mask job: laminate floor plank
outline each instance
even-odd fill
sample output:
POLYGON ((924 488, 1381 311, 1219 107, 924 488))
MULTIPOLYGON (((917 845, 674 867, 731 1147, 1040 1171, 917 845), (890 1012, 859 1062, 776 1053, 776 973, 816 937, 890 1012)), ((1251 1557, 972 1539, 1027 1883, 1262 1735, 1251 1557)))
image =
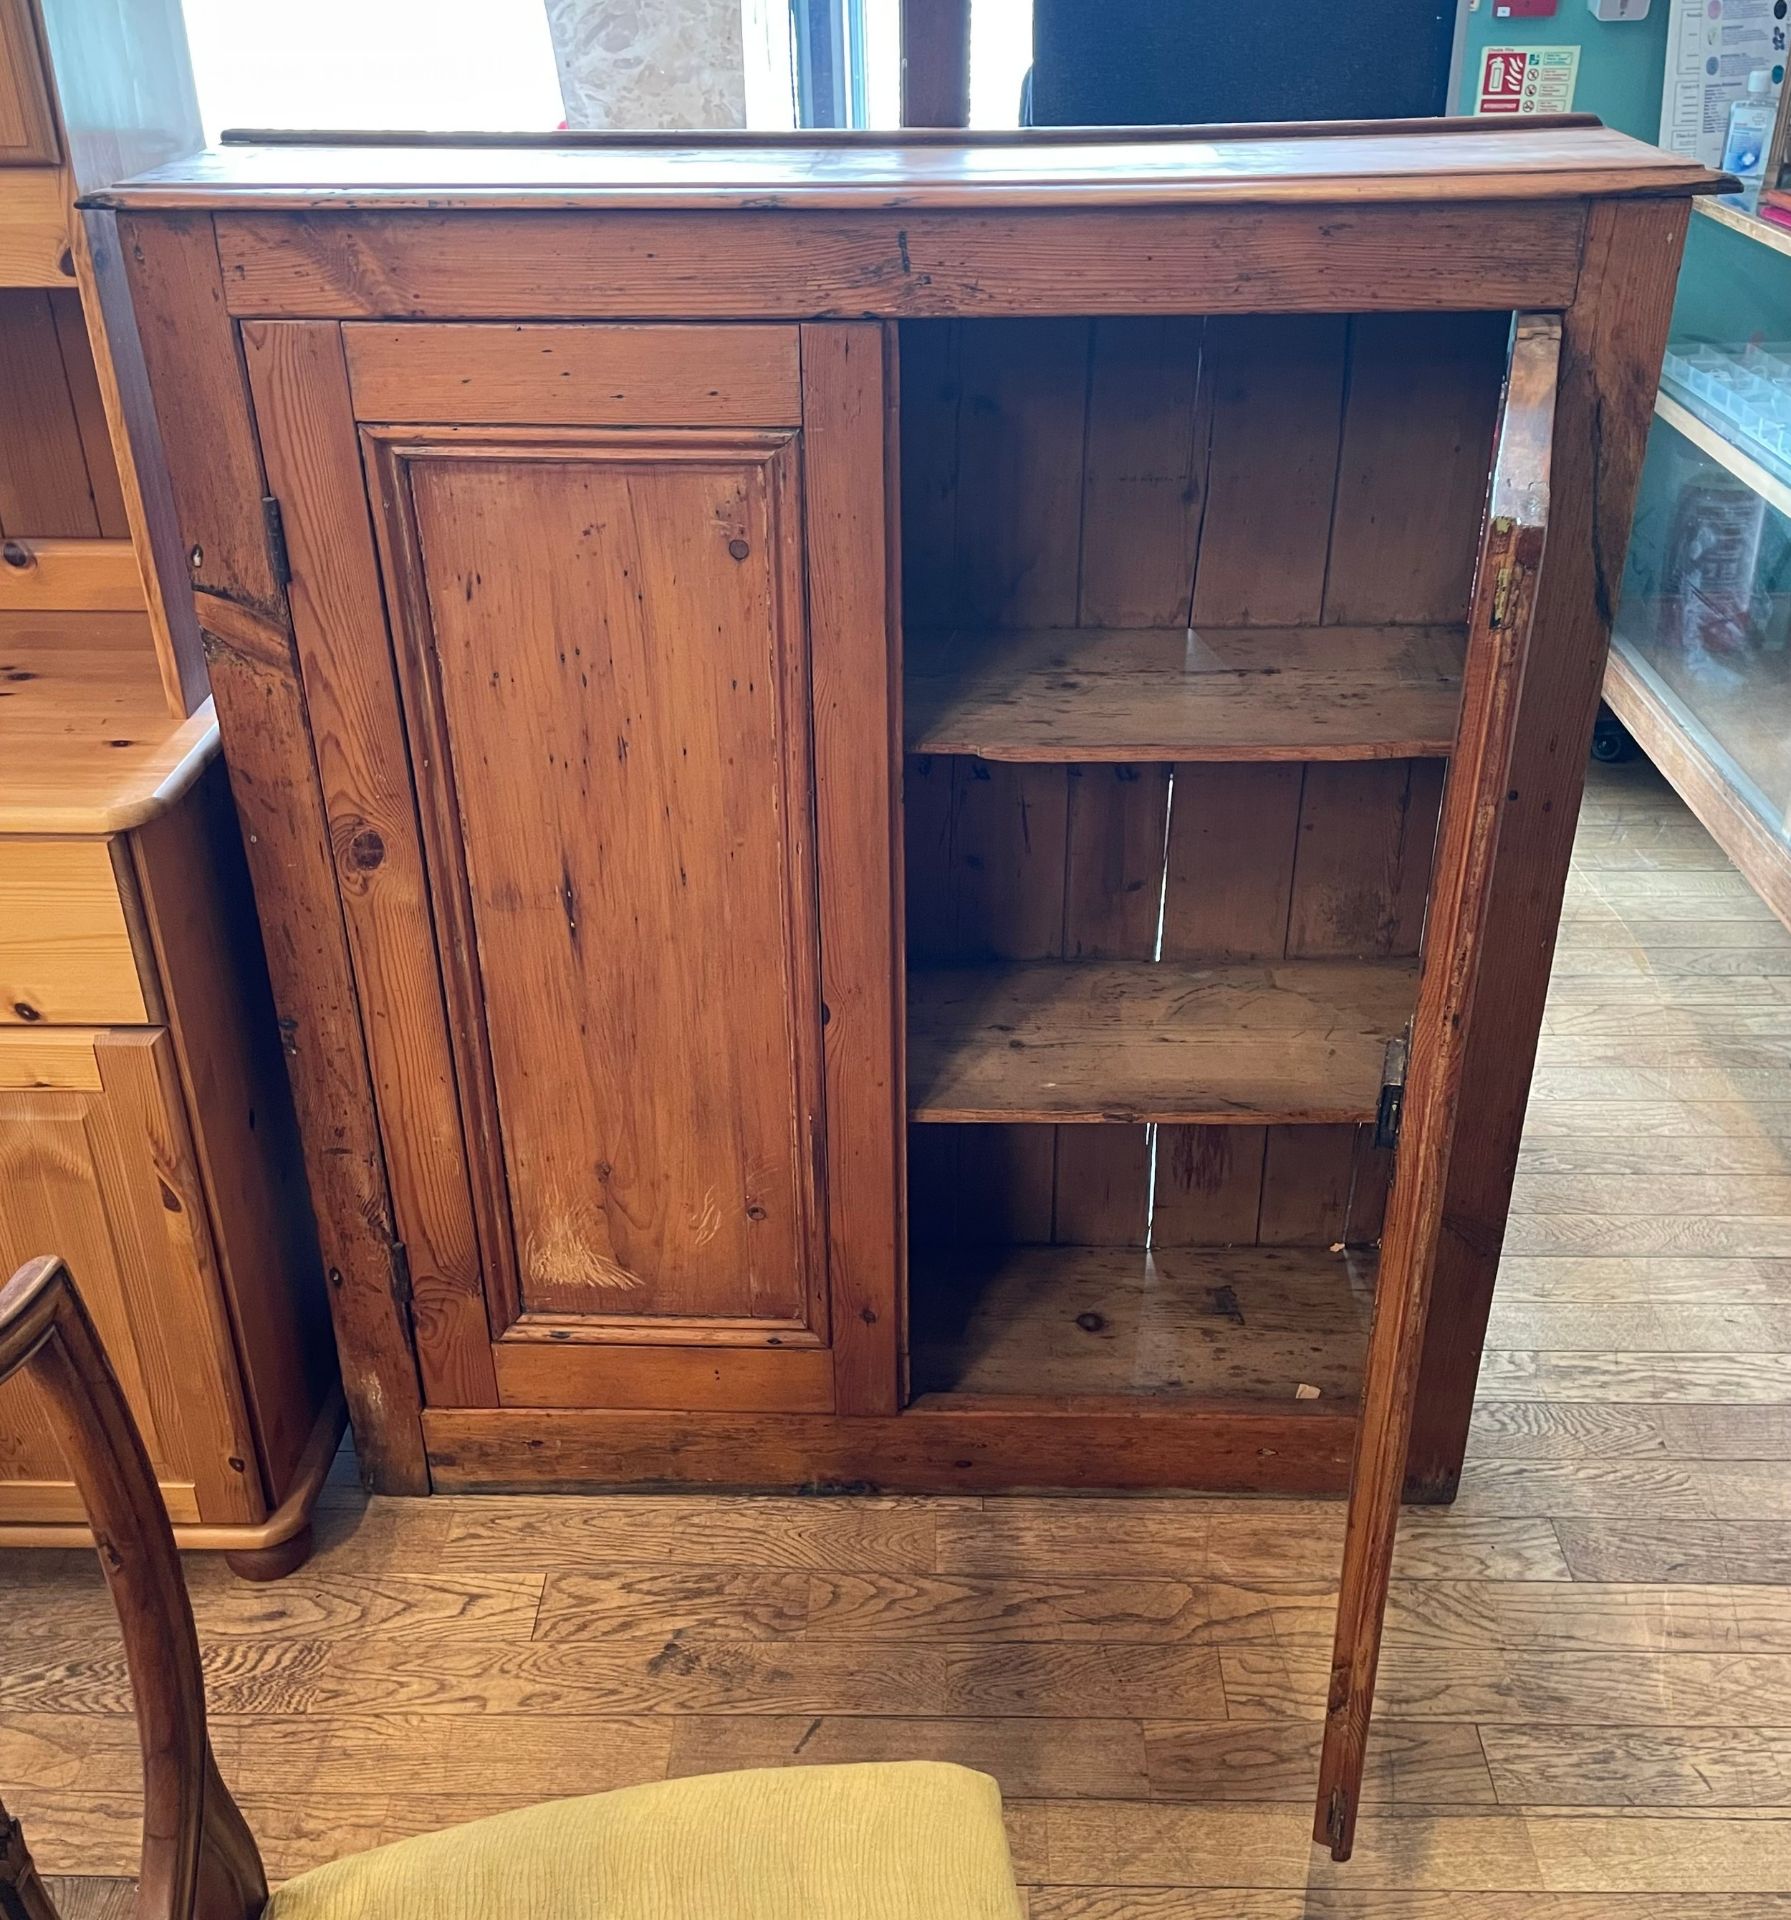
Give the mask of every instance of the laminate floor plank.
POLYGON ((1008 1798, 1144 1798, 1151 1790, 1142 1728, 1137 1719, 935 1718, 889 1715, 744 1716, 709 1715, 674 1718, 669 1774, 675 1776, 750 1767, 919 1759, 955 1762, 992 1774, 1008 1798))
POLYGON ((1791 1306, 1791 1260, 1708 1257, 1611 1256, 1508 1256, 1501 1265, 1493 1312, 1500 1315, 1526 1302, 1608 1305, 1623 1308, 1742 1303, 1791 1306))
MULTIPOLYGON (((189 1556, 219 1754, 279 1880, 341 1853, 553 1795, 730 1767, 933 1756, 984 1768, 1000 1781, 1031 1920, 1791 1920, 1791 936, 1764 912, 1657 776, 1643 764, 1592 769, 1462 1492, 1454 1508, 1410 1511, 1401 1532, 1357 1856, 1335 1868, 1307 1838, 1342 1518, 1335 1502, 1194 1498, 365 1498, 345 1455, 324 1487, 315 1560, 285 1583, 250 1589, 210 1557, 189 1556)), ((107 1599, 90 1554, 0 1553, 0 1788, 47 1872, 94 1877, 58 1883, 68 1920, 121 1920, 139 1825, 136 1746, 107 1599)))
POLYGON ((1502 1804, 1605 1807, 1791 1808, 1791 1728, 1665 1726, 1644 1729, 1486 1726, 1479 1731, 1497 1798, 1502 1804))

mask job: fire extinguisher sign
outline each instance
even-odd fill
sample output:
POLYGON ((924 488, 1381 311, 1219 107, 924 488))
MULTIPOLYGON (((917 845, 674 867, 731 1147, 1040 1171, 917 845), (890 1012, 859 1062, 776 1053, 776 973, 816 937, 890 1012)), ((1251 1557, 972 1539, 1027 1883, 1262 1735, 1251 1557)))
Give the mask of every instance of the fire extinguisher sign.
POLYGON ((1535 47, 1487 47, 1482 56, 1477 112, 1488 115, 1549 114, 1571 111, 1580 51, 1579 46, 1535 47))

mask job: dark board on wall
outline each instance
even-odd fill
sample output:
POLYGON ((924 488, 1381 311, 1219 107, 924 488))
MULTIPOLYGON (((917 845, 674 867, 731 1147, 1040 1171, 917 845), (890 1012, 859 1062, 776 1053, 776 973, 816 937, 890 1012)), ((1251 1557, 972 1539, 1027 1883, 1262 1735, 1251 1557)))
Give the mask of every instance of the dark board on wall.
POLYGON ((1450 0, 1284 0, 1268 11, 1237 0, 1035 0, 1031 121, 1038 125, 1158 124, 1427 116, 1445 112, 1456 7, 1450 0))

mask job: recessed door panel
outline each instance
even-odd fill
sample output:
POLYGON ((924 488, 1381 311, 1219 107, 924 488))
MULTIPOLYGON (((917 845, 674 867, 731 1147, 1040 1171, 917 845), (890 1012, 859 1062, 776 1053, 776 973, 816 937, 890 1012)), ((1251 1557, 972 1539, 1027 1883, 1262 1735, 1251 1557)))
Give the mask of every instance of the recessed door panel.
POLYGON ((739 437, 414 441, 388 456, 400 511, 394 551, 407 610, 399 655, 426 819, 433 816, 439 912, 464 974, 457 1019, 462 1083, 484 1079, 486 1151, 488 1272, 509 1270, 508 1319, 696 1320, 815 1331, 821 1296, 814 1155, 820 1109, 818 1000, 795 440, 787 434, 739 437))

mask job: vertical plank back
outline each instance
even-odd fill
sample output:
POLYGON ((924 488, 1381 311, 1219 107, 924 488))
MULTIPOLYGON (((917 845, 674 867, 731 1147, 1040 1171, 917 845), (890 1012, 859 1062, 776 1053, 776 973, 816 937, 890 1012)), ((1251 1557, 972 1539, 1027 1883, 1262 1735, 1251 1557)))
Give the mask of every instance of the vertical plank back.
MULTIPOLYGON (((910 322, 901 327, 905 619, 910 628, 1445 623, 1464 620, 1508 317, 1495 314, 910 322)), ((1071 768, 915 758, 907 769, 909 949, 912 962, 1093 956, 1218 963, 1289 957, 1411 957, 1421 935, 1444 767, 1439 761, 1071 768)), ((916 1193, 930 1168, 988 1199, 988 1222, 1021 1220, 1057 1241, 1137 1244, 1154 1207, 1157 1244, 1318 1244, 1377 1235, 1387 1168, 1358 1130, 1162 1129, 1153 1156, 1146 1129, 1059 1130, 1044 1175, 1045 1132, 997 1147, 971 1136, 917 1146, 916 1193), (988 1180, 1019 1182, 996 1201, 988 1180)), ((954 1207, 952 1233, 981 1232, 954 1207)))

